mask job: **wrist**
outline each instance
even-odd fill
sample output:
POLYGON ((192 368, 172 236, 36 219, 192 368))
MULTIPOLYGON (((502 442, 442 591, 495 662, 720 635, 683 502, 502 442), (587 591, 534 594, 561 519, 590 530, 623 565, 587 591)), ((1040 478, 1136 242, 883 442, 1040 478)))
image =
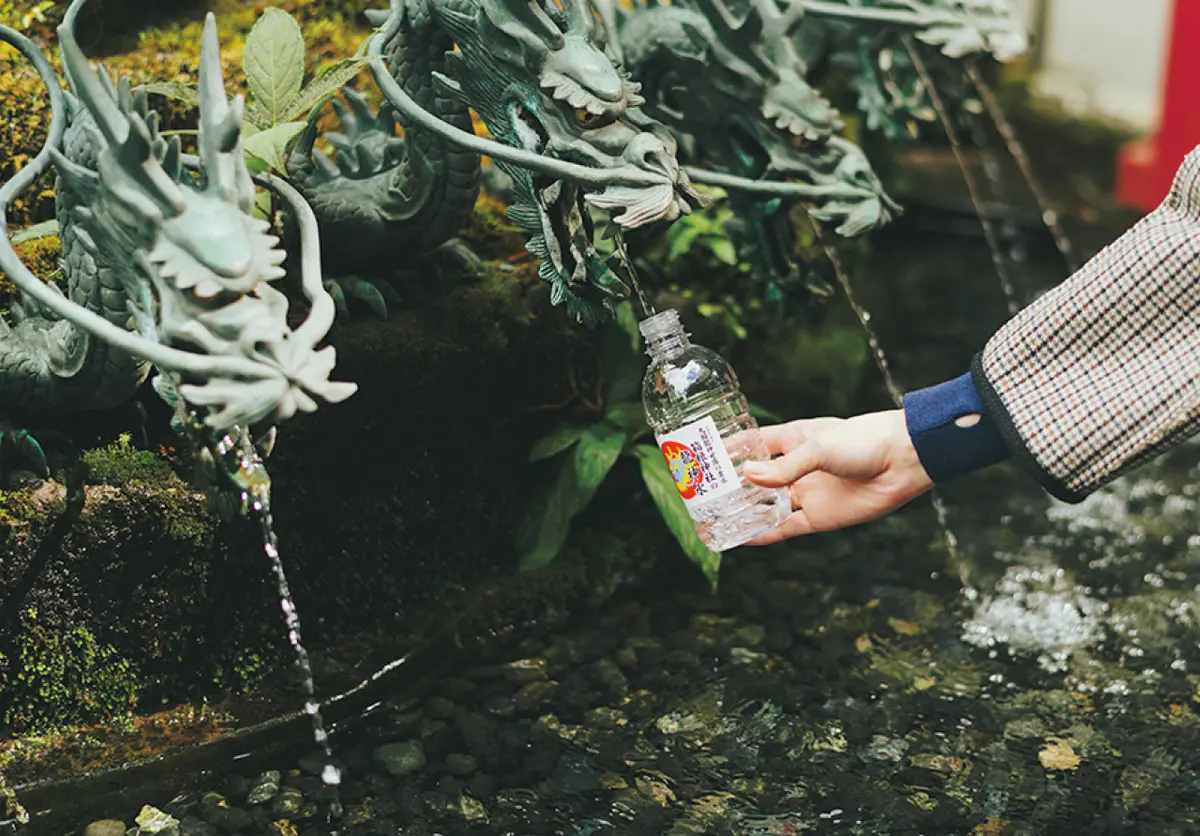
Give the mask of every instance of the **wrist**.
POLYGON ((893 436, 890 448, 892 452, 888 464, 888 469, 894 472, 900 479, 903 491, 912 498, 932 488, 935 484, 923 464, 910 432, 905 410, 896 408, 889 413, 893 436))

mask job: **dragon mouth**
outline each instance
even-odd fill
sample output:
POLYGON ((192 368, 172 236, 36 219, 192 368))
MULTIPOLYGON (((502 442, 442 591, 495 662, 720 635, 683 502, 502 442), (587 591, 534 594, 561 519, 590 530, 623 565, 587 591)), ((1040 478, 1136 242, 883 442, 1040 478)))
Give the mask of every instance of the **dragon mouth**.
MULTIPOLYGON (((614 222, 625 228, 636 228, 661 221, 670 222, 704 204, 704 199, 692 186, 686 173, 675 158, 658 139, 640 132, 630 143, 630 149, 637 148, 635 168, 659 182, 647 185, 607 184, 598 190, 581 186, 571 186, 570 191, 579 192, 588 203, 609 213, 614 222)), ((544 153, 550 141, 549 133, 541 121, 528 108, 518 107, 514 114, 513 123, 524 147, 537 153, 544 153)), ((595 166, 594 160, 572 159, 577 164, 595 166)), ((535 185, 541 196, 552 184, 535 185)), ((625 156, 632 156, 628 149, 625 156)), ((542 206, 550 205, 543 200, 542 206)))

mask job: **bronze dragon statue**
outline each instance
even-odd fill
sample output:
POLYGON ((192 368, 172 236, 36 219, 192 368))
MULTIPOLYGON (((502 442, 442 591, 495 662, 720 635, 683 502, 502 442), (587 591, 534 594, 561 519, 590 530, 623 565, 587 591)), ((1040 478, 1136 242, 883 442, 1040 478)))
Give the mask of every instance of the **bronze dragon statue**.
MULTIPOLYGON (((839 234, 853 237, 885 224, 899 208, 887 195, 861 148, 837 134, 843 126, 838 113, 803 77, 803 67, 791 38, 793 21, 786 21, 773 0, 763 0, 738 12, 721 0, 677 0, 668 4, 647 0, 614 6, 600 0, 601 16, 612 21, 614 51, 642 86, 648 112, 671 127, 690 162, 753 181, 753 190, 729 181, 730 204, 736 215, 729 231, 741 258, 749 263, 768 300, 777 299, 801 274, 795 258, 796 237, 789 211, 791 203, 802 202, 813 217, 834 224, 839 234), (775 195, 761 193, 768 180, 781 187, 775 195)), ((807 276, 807 290, 824 295, 831 289, 815 276, 807 276)), ((707 180, 726 186, 718 176, 707 180)))
MULTIPOLYGON (((177 137, 168 142, 158 132, 159 117, 124 79, 115 84, 105 71, 93 72, 74 37, 75 21, 85 0, 75 0, 59 29, 61 58, 71 93, 65 95, 51 65, 25 36, 0 27, 0 37, 32 61, 46 84, 52 105, 51 128, 43 151, 0 191, 0 267, 23 293, 22 304, 13 307, 13 324, 0 323, 0 406, 23 417, 51 411, 80 411, 110 407, 131 398, 154 368, 156 391, 177 409, 176 427, 200 445, 199 455, 212 467, 223 451, 242 450, 232 476, 257 454, 248 444, 254 427, 261 447, 274 438, 273 424, 351 395, 356 386, 328 379, 336 361, 333 347, 318 348, 333 321, 334 303, 322 286, 314 216, 291 185, 268 175, 259 178, 284 199, 301 222, 302 288, 312 309, 298 327, 288 325, 288 299, 272 284, 283 277, 284 253, 265 221, 254 216, 255 187, 241 148, 241 98, 228 100, 221 74, 215 19, 207 16, 200 64, 198 158, 183 154, 177 137), (13 199, 52 165, 57 172, 56 209, 62 245, 66 292, 39 280, 19 261, 8 240, 4 212, 13 199)), ((36 441, 22 433, 20 451, 44 466, 44 457, 36 441)))
POLYGON ((349 108, 340 107, 344 130, 328 138, 338 150, 336 163, 313 148, 317 131, 311 123, 289 158, 289 173, 317 212, 327 252, 360 270, 398 251, 429 254, 462 249, 452 238, 473 210, 479 189, 482 153, 505 172, 514 184, 509 216, 530 235, 527 248, 540 260, 540 275, 550 286, 552 303, 565 306, 572 320, 591 325, 630 292, 597 249, 589 206, 609 212, 614 222, 627 229, 673 220, 703 203, 678 162, 673 135, 643 112, 639 86, 607 55, 600 40, 601 28, 586 0, 563 0, 562 6, 518 0, 393 0, 390 10, 372 17, 381 27, 371 41, 372 71, 388 102, 377 114, 353 91, 345 91, 349 108), (472 129, 470 110, 475 109, 492 138, 477 137, 472 129), (395 136, 394 122, 403 126, 403 138, 395 136))

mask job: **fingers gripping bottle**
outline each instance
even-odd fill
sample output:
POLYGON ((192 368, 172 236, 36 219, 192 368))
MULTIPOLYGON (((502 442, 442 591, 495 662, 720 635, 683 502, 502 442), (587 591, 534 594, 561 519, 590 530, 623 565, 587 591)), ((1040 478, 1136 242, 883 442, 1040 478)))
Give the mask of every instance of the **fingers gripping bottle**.
POLYGON ((643 382, 643 401, 646 417, 702 541, 716 552, 731 549, 779 526, 792 512, 788 490, 761 487, 745 479, 741 473, 743 462, 769 460, 769 455, 745 396, 741 394, 735 372, 725 360, 711 350, 691 344, 675 310, 666 310, 644 320, 639 324, 651 361, 643 382))

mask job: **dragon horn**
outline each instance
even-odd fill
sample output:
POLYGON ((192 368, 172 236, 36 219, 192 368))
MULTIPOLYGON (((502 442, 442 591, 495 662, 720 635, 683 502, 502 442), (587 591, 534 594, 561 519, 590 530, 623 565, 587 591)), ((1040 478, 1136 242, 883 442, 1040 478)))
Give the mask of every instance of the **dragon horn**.
POLYGON ((200 119, 198 134, 198 148, 209 189, 218 192, 222 198, 249 212, 252 207, 254 190, 241 148, 241 123, 243 100, 239 95, 231 104, 227 98, 221 67, 220 52, 215 16, 210 12, 206 16, 201 45, 198 92, 200 119))
POLYGON ((588 0, 561 0, 563 9, 567 17, 568 31, 583 33, 589 32, 593 24, 592 10, 588 0))
POLYGON ((99 78, 94 74, 74 37, 73 28, 65 21, 58 29, 61 60, 72 91, 88 111, 93 115, 101 133, 110 145, 120 145, 127 139, 130 131, 129 125, 117 104, 108 93, 99 78))

